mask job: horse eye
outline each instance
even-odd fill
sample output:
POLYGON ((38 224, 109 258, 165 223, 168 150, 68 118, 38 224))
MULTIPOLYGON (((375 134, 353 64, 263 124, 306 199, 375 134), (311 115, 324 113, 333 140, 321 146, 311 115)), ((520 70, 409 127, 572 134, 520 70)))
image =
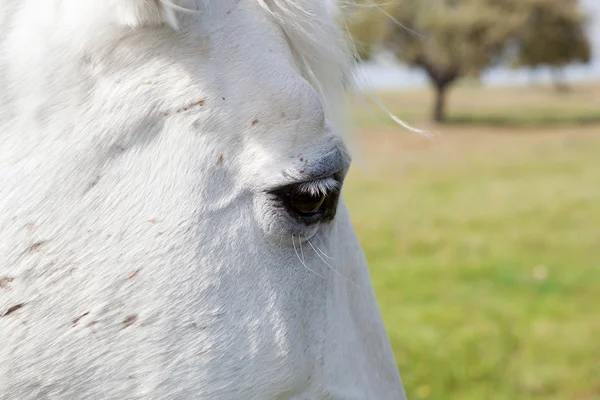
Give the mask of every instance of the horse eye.
POLYGON ((290 208, 300 216, 305 216, 309 217, 319 213, 323 212, 322 207, 325 201, 327 196, 324 194, 318 194, 292 193, 289 200, 289 204, 290 208))
POLYGON ((319 222, 326 222, 331 220, 335 217, 339 195, 339 185, 329 182, 328 186, 318 182, 305 182, 301 183, 288 185, 270 192, 277 197, 281 204, 290 214, 301 222, 307 225, 319 222))

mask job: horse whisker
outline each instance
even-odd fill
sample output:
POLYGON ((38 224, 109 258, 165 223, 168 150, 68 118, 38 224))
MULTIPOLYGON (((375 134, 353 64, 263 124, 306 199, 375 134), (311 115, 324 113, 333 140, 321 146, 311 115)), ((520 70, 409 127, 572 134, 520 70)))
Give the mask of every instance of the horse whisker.
MULTIPOLYGON (((360 289, 360 288, 361 287, 338 271, 327 262, 317 251, 317 250, 313 244, 308 240, 309 245, 310 245, 315 252, 315 253, 331 270, 349 283, 356 287, 360 289)), ((318 250, 322 252, 320 249, 318 250)))
POLYGON ((300 252, 302 257, 302 261, 304 264, 305 260, 303 250, 302 244, 299 237, 299 242, 300 252))
MULTIPOLYGON (((318 238, 321 245, 321 247, 322 247, 326 248, 327 246, 324 241, 321 234, 316 237, 318 238)), ((335 258, 329 256, 321 250, 322 249, 318 247, 318 248, 325 257, 331 260, 335 260, 335 258)), ((337 240, 337 232, 335 232, 335 240, 337 240)), ((335 245, 335 242, 334 243, 335 245)))
MULTIPOLYGON (((329 256, 322 250, 317 246, 315 244, 316 249, 325 257, 330 260, 335 260, 334 258, 329 256)), ((325 245, 323 241, 320 236, 316 236, 319 240, 322 246, 326 246, 325 245)))
MULTIPOLYGON (((293 247, 295 251, 297 257, 304 267, 311 272, 316 275, 322 278, 323 279, 325 279, 326 278, 308 267, 304 261, 305 260, 301 259, 296 247, 294 239, 294 235, 292 233, 292 239, 293 247)), ((303 244, 299 243, 299 244, 302 251, 302 245, 303 244)), ((300 243, 300 238, 299 241, 300 243)))

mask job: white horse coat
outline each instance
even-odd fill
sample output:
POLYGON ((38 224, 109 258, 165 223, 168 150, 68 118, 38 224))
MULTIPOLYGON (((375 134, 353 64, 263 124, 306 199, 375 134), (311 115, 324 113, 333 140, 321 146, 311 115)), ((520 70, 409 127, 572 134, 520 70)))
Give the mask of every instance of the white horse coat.
POLYGON ((173 3, 151 0, 0 0, 0 399, 404 399, 404 392, 372 289, 364 256, 355 236, 343 200, 310 223, 294 214, 274 191, 290 186, 332 199, 350 164, 346 149, 334 127, 350 66, 341 34, 320 0, 193 0, 173 3))

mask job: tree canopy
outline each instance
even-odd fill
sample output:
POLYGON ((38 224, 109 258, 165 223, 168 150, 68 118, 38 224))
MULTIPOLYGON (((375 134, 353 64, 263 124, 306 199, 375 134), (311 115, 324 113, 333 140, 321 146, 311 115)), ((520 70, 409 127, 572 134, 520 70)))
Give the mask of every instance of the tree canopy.
MULTIPOLYGON (((517 67, 537 68, 543 66, 553 67, 557 72, 566 65, 574 62, 587 63, 591 61, 591 47, 585 29, 588 20, 577 6, 576 1, 572 0, 531 0, 527 1, 528 15, 526 29, 521 30, 518 53, 513 64, 517 67)), ((561 88, 560 82, 556 82, 558 88, 561 88)))

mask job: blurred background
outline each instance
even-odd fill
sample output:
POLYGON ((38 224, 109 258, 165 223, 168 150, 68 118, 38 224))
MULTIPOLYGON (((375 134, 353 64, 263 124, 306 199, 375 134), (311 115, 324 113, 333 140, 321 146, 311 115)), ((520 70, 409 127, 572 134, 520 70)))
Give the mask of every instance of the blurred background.
POLYGON ((363 1, 343 6, 341 21, 353 36, 361 62, 357 72, 365 89, 353 97, 355 160, 344 193, 370 266, 373 283, 409 399, 600 399, 600 0, 388 0, 379 2, 363 1), (415 127, 437 133, 431 138, 410 132, 396 124, 378 104, 377 98, 393 113, 415 127), (376 89, 377 97, 365 90, 376 89))

